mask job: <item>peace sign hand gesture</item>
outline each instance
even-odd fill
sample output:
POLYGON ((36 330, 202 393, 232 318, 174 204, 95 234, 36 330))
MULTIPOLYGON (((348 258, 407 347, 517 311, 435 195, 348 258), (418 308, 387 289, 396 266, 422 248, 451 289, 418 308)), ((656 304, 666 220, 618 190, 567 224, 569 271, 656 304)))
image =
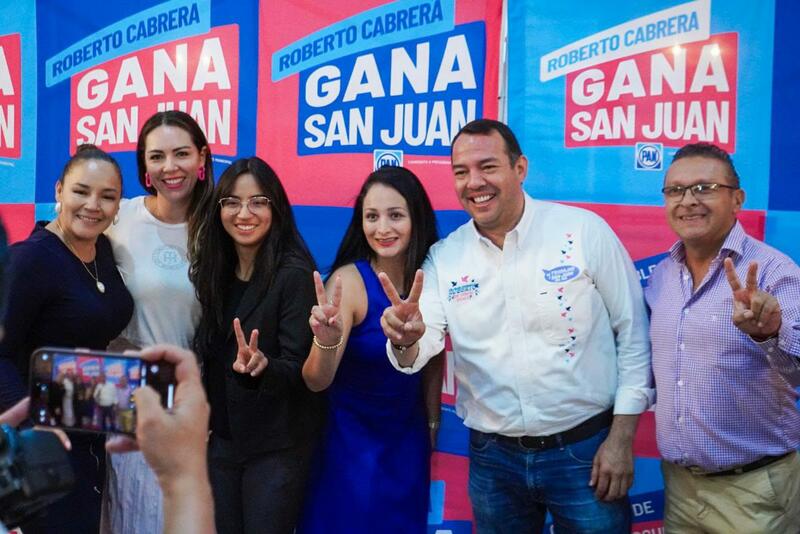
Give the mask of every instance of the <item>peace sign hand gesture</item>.
POLYGON ((343 333, 342 318, 340 311, 342 292, 342 282, 339 276, 335 277, 333 295, 329 301, 319 272, 315 271, 313 273, 318 304, 312 307, 309 323, 313 333, 320 344, 327 346, 337 345, 342 338, 343 333))
POLYGON ((781 311, 779 303, 773 295, 758 289, 757 278, 758 262, 751 262, 748 268, 745 287, 743 287, 736 272, 731 258, 727 258, 723 261, 727 278, 733 292, 734 303, 733 322, 741 331, 759 341, 772 337, 778 333, 781 325, 781 311))
POLYGON ((383 272, 378 275, 381 284, 392 306, 385 309, 381 319, 381 325, 386 336, 394 345, 409 346, 417 342, 423 335, 425 331, 425 325, 419 307, 419 300, 422 292, 423 282, 423 271, 417 269, 409 295, 406 299, 402 299, 388 276, 383 272))
POLYGON ((243 374, 249 374, 253 377, 260 375, 268 365, 268 361, 265 355, 258 348, 258 339, 259 333, 257 329, 252 330, 249 343, 246 342, 239 318, 234 318, 233 323, 234 331, 236 336, 238 349, 235 361, 233 367, 233 371, 243 374))

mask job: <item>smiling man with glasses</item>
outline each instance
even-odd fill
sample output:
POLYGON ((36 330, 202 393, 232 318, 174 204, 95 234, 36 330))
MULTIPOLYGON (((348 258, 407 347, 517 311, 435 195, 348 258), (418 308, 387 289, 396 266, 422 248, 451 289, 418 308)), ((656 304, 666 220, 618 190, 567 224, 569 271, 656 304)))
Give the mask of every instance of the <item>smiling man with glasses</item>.
POLYGON ((686 144, 676 154, 666 174, 663 190, 667 220, 680 239, 652 274, 644 294, 651 309, 651 344, 658 401, 656 407, 657 441, 662 456, 665 487, 665 528, 667 532, 795 532, 800 522, 800 417, 795 389, 800 385, 800 268, 787 256, 746 234, 736 217, 746 198, 729 154, 711 143, 686 144))

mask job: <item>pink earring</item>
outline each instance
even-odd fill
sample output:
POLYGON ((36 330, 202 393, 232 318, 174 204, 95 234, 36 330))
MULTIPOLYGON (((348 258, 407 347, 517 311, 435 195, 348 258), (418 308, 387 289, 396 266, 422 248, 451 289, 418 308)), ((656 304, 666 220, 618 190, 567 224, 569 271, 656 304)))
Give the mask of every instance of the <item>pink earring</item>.
POLYGON ((205 167, 200 167, 197 172, 197 177, 199 181, 204 181, 206 176, 205 175, 205 167))
POLYGON ((144 178, 145 176, 145 185, 147 188, 151 188, 152 186, 151 178, 150 177, 149 173, 145 173, 144 178))

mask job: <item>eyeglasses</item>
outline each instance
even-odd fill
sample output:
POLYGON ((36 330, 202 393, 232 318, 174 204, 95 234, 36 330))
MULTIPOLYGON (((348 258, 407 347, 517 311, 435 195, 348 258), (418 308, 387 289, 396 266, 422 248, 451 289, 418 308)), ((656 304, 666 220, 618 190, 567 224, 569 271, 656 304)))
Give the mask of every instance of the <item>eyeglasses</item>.
POLYGON ((709 199, 713 197, 720 188, 724 188, 738 191, 739 187, 732 186, 716 183, 700 183, 689 186, 670 186, 662 188, 662 192, 666 198, 672 201, 682 201, 686 192, 690 190, 695 199, 700 200, 709 199))
POLYGON ((243 206, 247 207, 248 211, 251 213, 264 213, 269 207, 271 200, 266 196, 261 195, 251 197, 243 201, 241 199, 234 197, 226 197, 219 200, 219 204, 222 210, 232 214, 240 212, 243 206))

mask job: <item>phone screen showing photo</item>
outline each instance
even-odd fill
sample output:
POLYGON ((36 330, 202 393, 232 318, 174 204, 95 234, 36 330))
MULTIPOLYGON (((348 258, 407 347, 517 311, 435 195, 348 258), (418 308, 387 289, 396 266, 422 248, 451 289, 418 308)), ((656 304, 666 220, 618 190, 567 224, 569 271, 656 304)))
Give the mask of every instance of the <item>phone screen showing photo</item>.
POLYGON ((40 349, 33 354, 31 364, 31 419, 38 425, 93 432, 135 434, 136 415, 133 391, 142 385, 149 385, 159 392, 166 408, 171 408, 174 397, 174 367, 166 362, 144 362, 139 357, 99 352, 93 353, 73 351, 66 349, 40 349))

